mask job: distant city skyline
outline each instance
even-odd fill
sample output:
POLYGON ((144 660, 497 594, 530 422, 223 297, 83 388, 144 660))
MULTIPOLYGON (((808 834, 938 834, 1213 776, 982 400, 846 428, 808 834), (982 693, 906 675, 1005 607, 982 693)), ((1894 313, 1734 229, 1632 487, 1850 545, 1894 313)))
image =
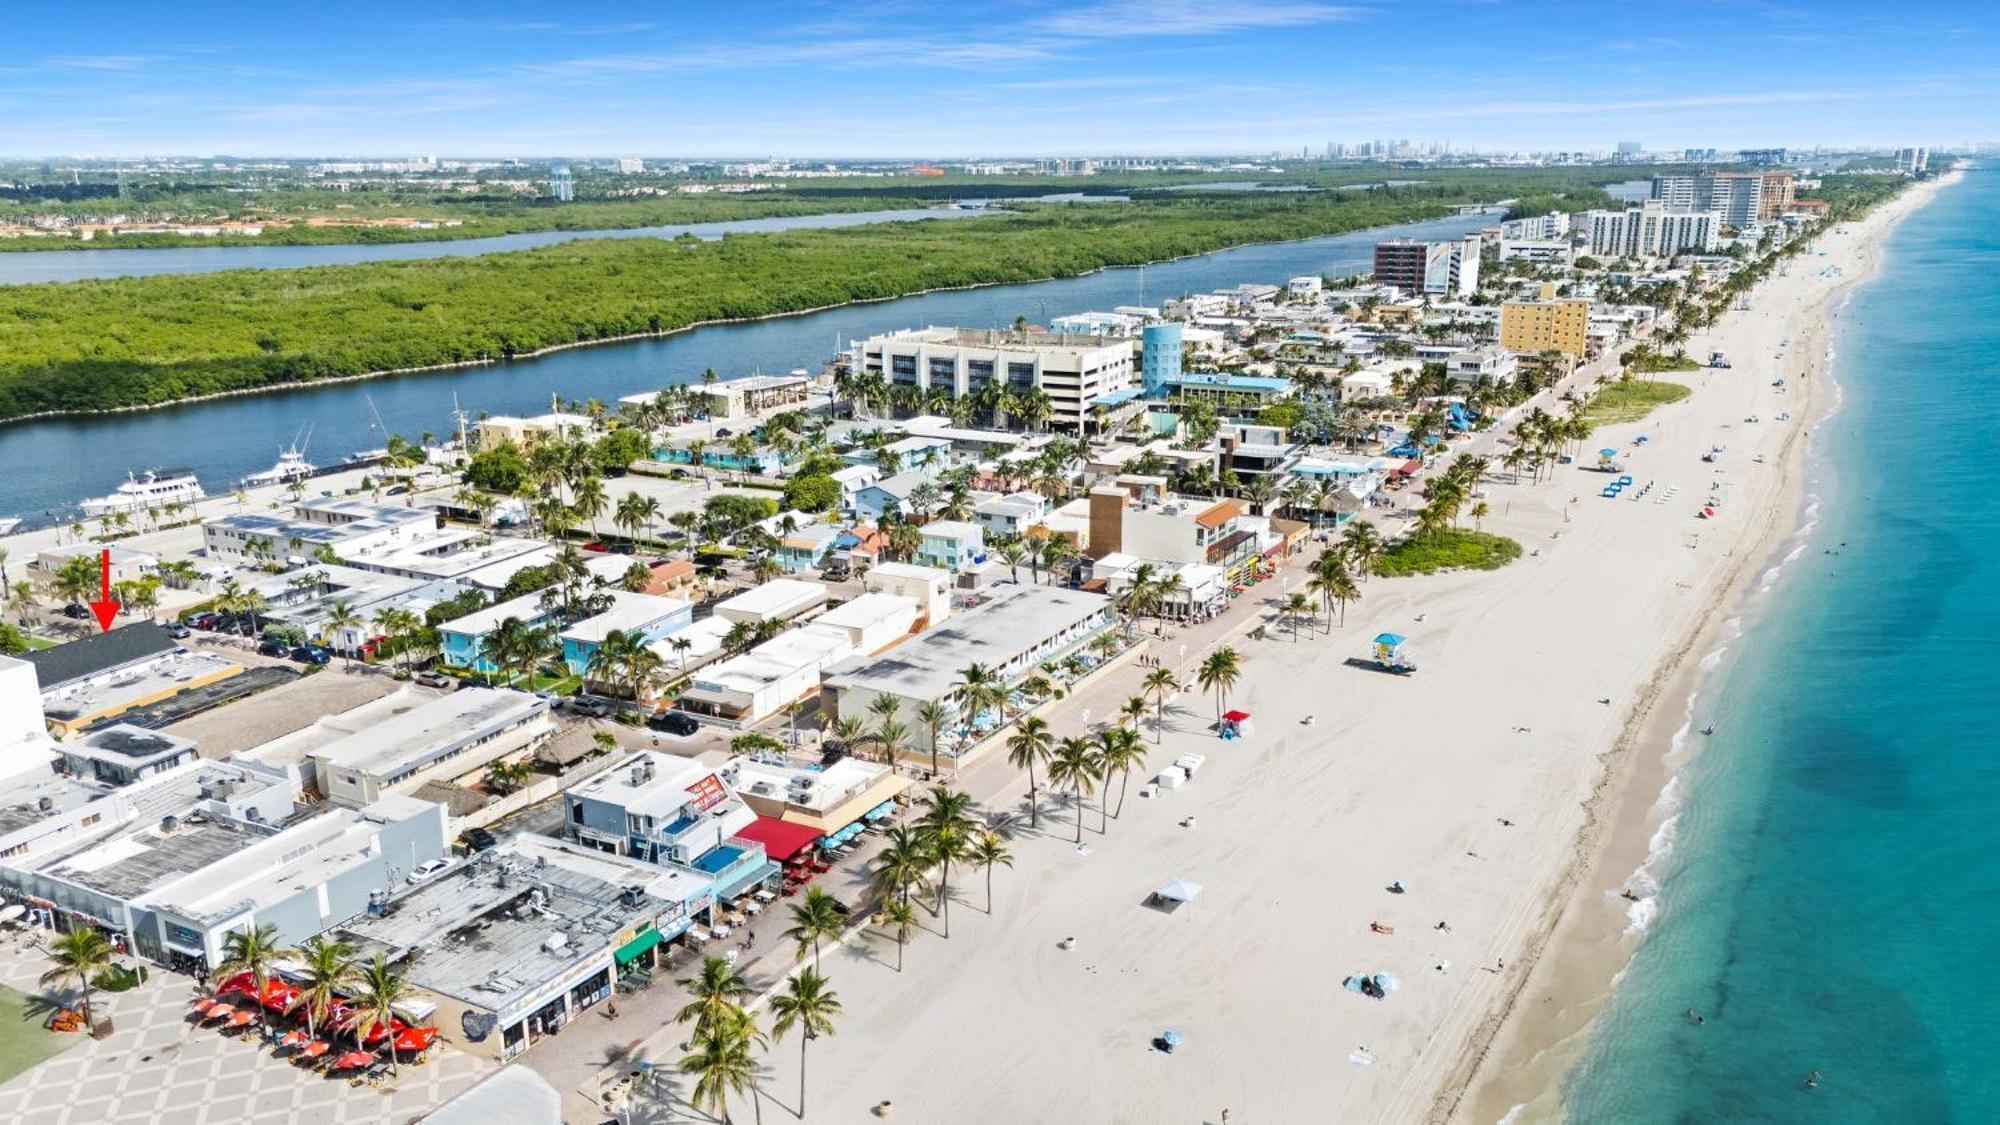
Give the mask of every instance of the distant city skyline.
POLYGON ((607 3, 580 10, 517 3, 482 5, 479 17, 371 2, 333 10, 195 3, 159 12, 123 3, 10 11, 7 45, 0 48, 0 154, 121 157, 225 154, 249 157, 365 155, 946 158, 1050 155, 1323 152, 1326 144, 1392 137, 1491 151, 1609 151, 1637 137, 1647 150, 1973 143, 1993 139, 1997 17, 1971 2, 1869 7, 1845 0, 1798 8, 1755 0, 1670 0, 1633 10, 1599 3, 1433 0, 1388 8, 1294 0, 995 0, 972 7, 910 0, 796 0, 680 11, 663 4, 607 3))

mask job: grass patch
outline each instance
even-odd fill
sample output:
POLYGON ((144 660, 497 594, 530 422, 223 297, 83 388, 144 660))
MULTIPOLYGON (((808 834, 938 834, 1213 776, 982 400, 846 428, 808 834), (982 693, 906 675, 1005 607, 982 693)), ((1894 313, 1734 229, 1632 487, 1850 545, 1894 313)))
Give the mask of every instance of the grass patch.
POLYGON ((84 1034, 59 1034, 43 1029, 41 1021, 51 1009, 39 998, 0 985, 0 1083, 4 1083, 87 1038, 84 1034))
POLYGON ((1680 382, 1636 381, 1612 383, 1596 392, 1585 411, 1585 418, 1594 425, 1608 425, 1635 422, 1643 419, 1657 407, 1687 399, 1693 390, 1680 382))
POLYGON ((1395 544, 1374 564, 1373 573, 1385 577, 1398 577, 1461 569, 1494 570, 1520 557, 1522 549, 1519 543, 1505 536, 1452 528, 1436 539, 1422 540, 1406 539, 1395 544))

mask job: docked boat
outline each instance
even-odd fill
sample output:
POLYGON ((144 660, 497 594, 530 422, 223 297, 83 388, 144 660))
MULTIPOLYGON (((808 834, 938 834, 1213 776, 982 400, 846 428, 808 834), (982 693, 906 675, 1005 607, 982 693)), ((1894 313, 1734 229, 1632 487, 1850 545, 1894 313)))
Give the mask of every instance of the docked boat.
POLYGON ((128 475, 128 480, 107 496, 85 500, 79 505, 85 517, 94 518, 117 513, 156 509, 172 504, 192 503, 205 498, 205 493, 192 469, 163 469, 128 475))
MULTIPOLYGON (((306 460, 302 443, 296 439, 291 445, 280 451, 279 459, 271 469, 248 475, 242 481, 243 486, 249 488, 285 484, 294 480, 308 478, 317 471, 315 466, 306 460)), ((309 431, 305 441, 309 444, 309 431)))

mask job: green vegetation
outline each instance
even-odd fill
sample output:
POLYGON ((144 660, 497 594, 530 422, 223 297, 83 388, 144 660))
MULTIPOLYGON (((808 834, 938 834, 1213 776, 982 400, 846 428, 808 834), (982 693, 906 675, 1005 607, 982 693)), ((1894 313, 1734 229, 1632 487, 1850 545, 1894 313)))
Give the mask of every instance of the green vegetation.
POLYGON ((1596 392, 1584 412, 1585 419, 1592 425, 1608 425, 1639 421, 1660 406, 1680 401, 1690 396, 1693 391, 1681 383, 1633 380, 1609 384, 1596 392))
POLYGON ((52 1032, 42 1028, 42 1019, 50 1009, 45 1001, 0 985, 0 1084, 8 1081, 72 1046, 88 1040, 84 1035, 52 1032))
POLYGON ((716 242, 634 239, 581 241, 516 253, 275 271, 237 271, 6 288, 0 302, 0 420, 47 411, 77 412, 159 404, 225 391, 287 386, 382 370, 505 358, 552 346, 679 329, 699 322, 765 316, 944 287, 1029 281, 1212 251, 1239 244, 1306 238, 1439 216, 1450 201, 1493 197, 1505 181, 1489 172, 1465 188, 1384 189, 1358 193, 1242 194, 1105 207, 1024 204, 1019 213, 980 219, 903 223, 730 237, 716 242))
POLYGON ((1520 557, 1522 548, 1517 541, 1494 534, 1447 527, 1433 535, 1410 537, 1392 545, 1373 563, 1373 573, 1385 577, 1397 577, 1462 569, 1494 570, 1520 557))

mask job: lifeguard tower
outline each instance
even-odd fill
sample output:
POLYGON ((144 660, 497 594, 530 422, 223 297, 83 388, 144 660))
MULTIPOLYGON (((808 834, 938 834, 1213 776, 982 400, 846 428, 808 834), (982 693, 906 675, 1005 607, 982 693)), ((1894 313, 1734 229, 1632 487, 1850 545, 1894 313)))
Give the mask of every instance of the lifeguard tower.
POLYGON ((1400 675, 1415 671, 1416 665, 1403 649, 1406 639, 1403 635, 1385 632, 1376 636, 1373 642, 1373 656, 1378 667, 1382 670, 1400 675))

